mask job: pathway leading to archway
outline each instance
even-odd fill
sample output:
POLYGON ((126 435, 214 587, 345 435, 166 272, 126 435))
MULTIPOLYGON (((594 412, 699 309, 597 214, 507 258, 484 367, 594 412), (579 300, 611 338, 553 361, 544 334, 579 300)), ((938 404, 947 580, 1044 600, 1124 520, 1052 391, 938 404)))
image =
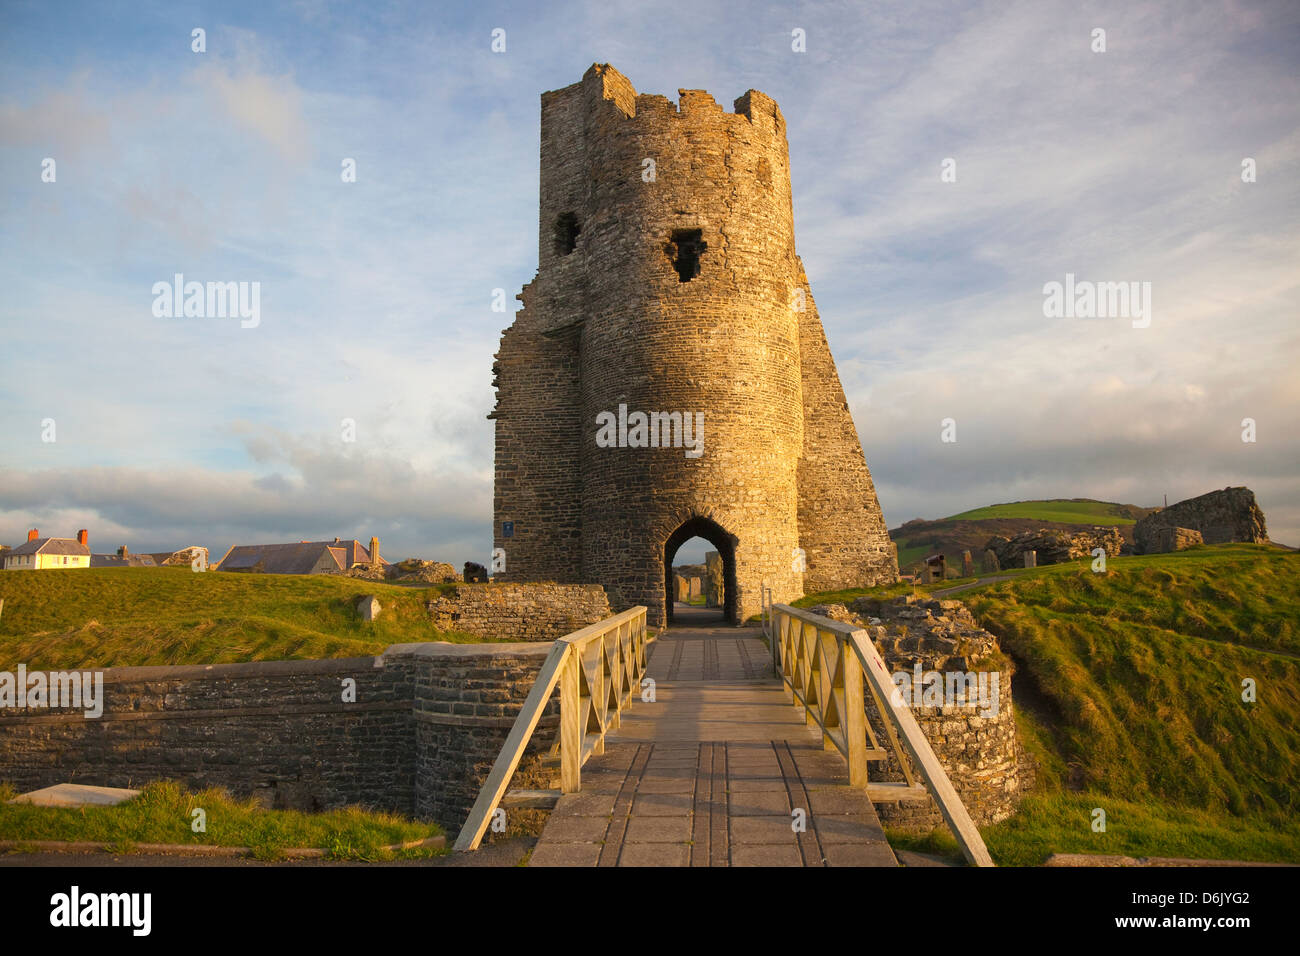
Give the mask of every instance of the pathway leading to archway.
POLYGON ((647 676, 654 681, 654 702, 635 701, 623 714, 622 726, 607 737, 605 754, 591 757, 581 772, 581 792, 560 797, 529 862, 538 866, 739 866, 898 866, 872 805, 863 790, 848 787, 845 763, 838 753, 823 751, 820 733, 810 729, 774 674, 769 652, 757 629, 723 626, 718 611, 679 604, 674 608, 674 624, 651 645, 647 676))

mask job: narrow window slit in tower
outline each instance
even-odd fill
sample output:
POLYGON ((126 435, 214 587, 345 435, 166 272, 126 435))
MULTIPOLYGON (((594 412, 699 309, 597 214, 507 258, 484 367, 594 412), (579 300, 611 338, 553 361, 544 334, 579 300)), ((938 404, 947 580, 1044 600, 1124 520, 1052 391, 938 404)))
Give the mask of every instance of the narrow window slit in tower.
POLYGON ((560 215, 556 220, 554 227, 554 237, 556 253, 561 256, 566 256, 573 252, 576 246, 577 237, 582 230, 575 214, 571 212, 567 212, 560 215))
POLYGON ((673 263, 681 282, 687 282, 699 275, 701 254, 707 249, 707 245, 702 239, 702 229, 686 229, 684 230, 674 230, 666 250, 673 263))

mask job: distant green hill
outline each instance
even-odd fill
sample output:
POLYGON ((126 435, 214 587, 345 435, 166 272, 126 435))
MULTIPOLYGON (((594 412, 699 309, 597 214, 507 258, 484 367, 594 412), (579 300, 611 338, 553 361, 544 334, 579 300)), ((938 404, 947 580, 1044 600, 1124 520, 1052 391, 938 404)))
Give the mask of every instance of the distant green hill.
POLYGON ((222 663, 263 660, 332 658, 378 654, 389 644, 430 640, 473 642, 477 638, 436 632, 424 608, 432 589, 407 587, 330 575, 282 575, 192 571, 182 568, 104 568, 68 570, 0 571, 0 671, 22 662, 35 669, 67 669, 76 667, 222 663), (355 613, 355 601, 364 594, 377 594, 383 610, 375 622, 363 622, 355 613))
POLYGON ((1128 505, 1085 499, 1048 499, 997 504, 960 513, 941 520, 946 521, 995 519, 1002 518, 1021 518, 1069 524, 1104 525, 1130 525, 1151 510, 1128 505))
POLYGON ((1010 537, 1020 532, 1051 528, 1069 530, 1080 525, 1116 526, 1131 545, 1132 527, 1137 520, 1154 510, 1133 505, 1084 499, 1049 499, 996 504, 935 520, 914 519, 889 532, 898 547, 900 569, 906 572, 931 553, 943 552, 950 567, 959 567, 962 550, 970 550, 977 561, 988 538, 997 535, 1010 537))

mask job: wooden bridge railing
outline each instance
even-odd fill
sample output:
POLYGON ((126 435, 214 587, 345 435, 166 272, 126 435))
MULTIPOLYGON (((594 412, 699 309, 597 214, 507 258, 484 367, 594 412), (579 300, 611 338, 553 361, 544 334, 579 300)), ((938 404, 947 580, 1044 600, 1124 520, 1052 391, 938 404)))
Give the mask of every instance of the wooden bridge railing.
POLYGON ((581 767, 590 755, 603 753, 605 733, 620 726, 622 710, 639 690, 646 668, 646 607, 640 605, 556 640, 541 669, 457 839, 456 851, 476 850, 518 766, 558 682, 560 690, 560 731, 558 740, 561 794, 579 791, 581 767))
POLYGON ((761 632, 768 642, 774 673, 779 673, 779 646, 776 636, 774 618, 774 611, 773 592, 771 587, 764 583, 760 587, 760 600, 761 604, 760 619, 761 632))
POLYGON ((865 693, 871 694, 910 791, 915 783, 901 752, 898 734, 968 861, 975 866, 994 866, 979 832, 906 703, 902 700, 880 655, 865 630, 782 604, 770 606, 778 673, 792 693, 795 703, 804 707, 808 724, 820 727, 826 749, 837 749, 847 761, 850 785, 870 790, 880 785, 868 785, 867 761, 884 757, 865 714, 865 693))

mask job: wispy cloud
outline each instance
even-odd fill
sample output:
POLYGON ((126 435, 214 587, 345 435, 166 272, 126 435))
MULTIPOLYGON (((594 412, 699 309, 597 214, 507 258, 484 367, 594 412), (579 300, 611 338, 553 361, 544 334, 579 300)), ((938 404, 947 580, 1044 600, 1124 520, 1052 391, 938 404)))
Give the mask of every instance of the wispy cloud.
POLYGON ((1028 496, 1094 496, 1151 504, 1237 483, 1256 488, 1276 538, 1300 544, 1300 400, 1295 383, 1300 187, 1300 83, 1293 68, 1300 13, 1276 3, 1003 4, 999 3, 759 4, 738 21, 724 4, 587 2, 537 8, 490 2, 454 15, 416 3, 392 3, 361 12, 304 1, 289 9, 235 8, 207 21, 208 53, 189 52, 190 11, 121 19, 80 41, 55 27, 68 13, 20 11, 0 45, 0 449, 0 541, 17 541, 32 524, 137 548, 379 533, 390 552, 484 561, 491 520, 493 353, 510 316, 489 310, 494 288, 512 298, 536 268, 538 93, 576 81, 591 61, 612 61, 645 93, 707 87, 723 105, 753 86, 778 98, 789 127, 798 244, 890 524, 1028 496), (1156 315, 1147 330, 1120 320, 1045 319, 1041 287, 1069 272, 1091 279, 1151 281, 1156 315), (149 288, 178 272, 198 281, 259 281, 264 319, 256 330, 216 319, 154 319, 149 288), (1259 443, 1239 441, 1241 418, 1258 419, 1259 443), (942 417, 958 420, 958 443, 939 442, 942 417), (58 159, 58 184, 39 181, 43 157, 58 159), (508 53, 490 53, 490 31, 507 29, 508 53), (1090 52, 1090 30, 1107 29, 1108 52, 1090 52), (57 419, 59 442, 41 443, 41 420, 57 419), (1258 183, 1241 183, 1242 158, 1257 160, 1258 183), (808 54, 790 51, 792 28, 806 30, 808 54), (939 181, 943 158, 956 159, 957 183, 939 181), (341 419, 356 420, 357 443, 341 442, 341 419), (343 159, 356 160, 357 183, 340 180, 343 159))

